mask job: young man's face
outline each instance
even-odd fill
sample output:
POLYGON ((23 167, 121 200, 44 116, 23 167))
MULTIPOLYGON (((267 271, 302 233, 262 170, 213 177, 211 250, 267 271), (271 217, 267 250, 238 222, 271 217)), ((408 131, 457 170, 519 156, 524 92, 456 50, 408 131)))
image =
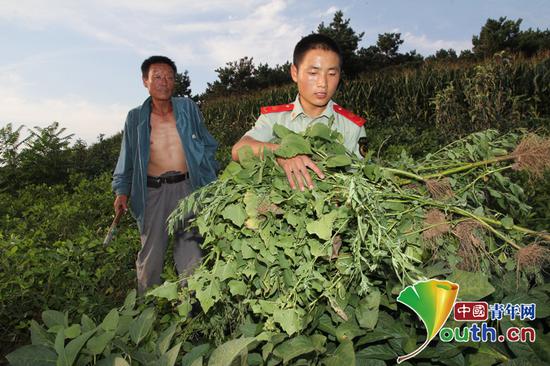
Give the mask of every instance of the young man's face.
POLYGON ((148 90, 152 98, 160 100, 169 100, 173 94, 175 83, 175 76, 173 70, 169 65, 162 63, 155 63, 150 66, 147 78, 143 78, 143 84, 148 90))
POLYGON ((297 84, 300 97, 300 101, 305 112, 312 117, 316 116, 322 113, 325 107, 336 91, 340 78, 340 59, 337 53, 328 50, 318 49, 312 49, 305 54, 300 64, 291 66, 291 74, 292 78, 297 84))

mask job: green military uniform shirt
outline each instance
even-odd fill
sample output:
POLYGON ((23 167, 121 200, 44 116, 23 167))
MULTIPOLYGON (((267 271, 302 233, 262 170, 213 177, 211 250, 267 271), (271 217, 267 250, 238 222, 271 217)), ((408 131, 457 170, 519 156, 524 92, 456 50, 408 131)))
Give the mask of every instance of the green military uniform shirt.
POLYGON ((309 117, 303 110, 298 96, 293 103, 276 106, 262 107, 260 116, 257 120, 253 128, 245 134, 258 141, 265 142, 269 142, 275 137, 273 131, 273 126, 277 124, 281 125, 295 132, 302 132, 310 125, 314 123, 321 123, 328 125, 330 117, 334 116, 334 121, 331 127, 341 133, 344 139, 344 145, 348 151, 353 153, 360 157, 359 146, 358 142, 360 137, 365 137, 365 132, 363 127, 365 120, 346 110, 330 100, 322 114, 314 118, 309 117))

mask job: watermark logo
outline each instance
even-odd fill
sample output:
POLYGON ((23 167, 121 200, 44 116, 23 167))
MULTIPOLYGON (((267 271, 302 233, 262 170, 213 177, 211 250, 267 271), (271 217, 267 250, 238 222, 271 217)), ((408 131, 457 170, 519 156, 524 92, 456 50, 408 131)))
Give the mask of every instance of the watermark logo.
POLYGON ((427 336, 425 342, 418 348, 414 351, 406 355, 398 357, 397 362, 401 363, 415 356, 422 351, 439 332, 445 323, 451 313, 457 297, 459 289, 459 285, 449 281, 442 281, 433 279, 431 280, 418 282, 402 290, 397 298, 397 301, 407 306, 414 311, 425 325, 427 332, 427 336))
POLYGON ((459 285, 453 282, 436 280, 432 279, 427 281, 421 281, 407 287, 400 292, 397 301, 405 305, 415 312, 426 328, 427 334, 425 342, 414 351, 406 355, 398 357, 397 363, 403 362, 419 354, 437 335, 442 342, 535 342, 536 338, 535 328, 530 327, 509 327, 499 334, 496 328, 490 325, 489 321, 499 321, 506 317, 512 321, 517 320, 536 320, 536 303, 524 304, 501 303, 489 304, 483 301, 456 301, 459 289, 459 285), (443 327, 452 312, 455 321, 464 322, 461 327, 443 327))

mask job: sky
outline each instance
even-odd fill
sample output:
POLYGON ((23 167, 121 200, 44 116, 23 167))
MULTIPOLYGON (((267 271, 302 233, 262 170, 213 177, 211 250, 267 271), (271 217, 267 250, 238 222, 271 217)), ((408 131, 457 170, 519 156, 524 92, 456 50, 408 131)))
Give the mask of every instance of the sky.
POLYGON ((470 49, 472 36, 479 33, 488 18, 523 19, 521 29, 534 28, 547 29, 550 25, 550 0, 385 0, 381 1, 287 0, 63 0, 0 0, 0 128, 10 123, 15 127, 22 125, 26 128, 45 127, 56 121, 70 133, 89 144, 96 142, 100 134, 110 136, 122 130, 128 110, 142 103, 148 95, 141 82, 140 67, 142 60, 154 54, 166 55, 175 61, 180 72, 188 69, 193 94, 204 92, 208 82, 218 79, 214 69, 245 56, 252 57, 255 63, 281 64, 291 59, 293 47, 300 38, 314 31, 321 22, 329 24, 336 10, 342 10, 356 33, 365 32, 360 47, 375 45, 379 33, 400 32, 404 41, 399 52, 414 50, 426 57, 441 48, 470 49))

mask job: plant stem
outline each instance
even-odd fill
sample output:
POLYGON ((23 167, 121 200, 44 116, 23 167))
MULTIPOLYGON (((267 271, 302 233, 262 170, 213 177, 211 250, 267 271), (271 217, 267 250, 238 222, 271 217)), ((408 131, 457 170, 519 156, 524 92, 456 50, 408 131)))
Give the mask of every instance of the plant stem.
MULTIPOLYGON (((381 169, 397 175, 407 177, 418 181, 425 182, 430 179, 443 177, 444 176, 451 175, 462 171, 469 170, 476 167, 493 164, 499 162, 513 159, 514 157, 510 155, 501 156, 477 162, 470 163, 466 163, 456 167, 439 172, 434 173, 423 176, 417 174, 394 168, 388 168, 382 167, 381 169)), ((407 184, 411 182, 407 180, 399 183, 402 184, 407 184)))

